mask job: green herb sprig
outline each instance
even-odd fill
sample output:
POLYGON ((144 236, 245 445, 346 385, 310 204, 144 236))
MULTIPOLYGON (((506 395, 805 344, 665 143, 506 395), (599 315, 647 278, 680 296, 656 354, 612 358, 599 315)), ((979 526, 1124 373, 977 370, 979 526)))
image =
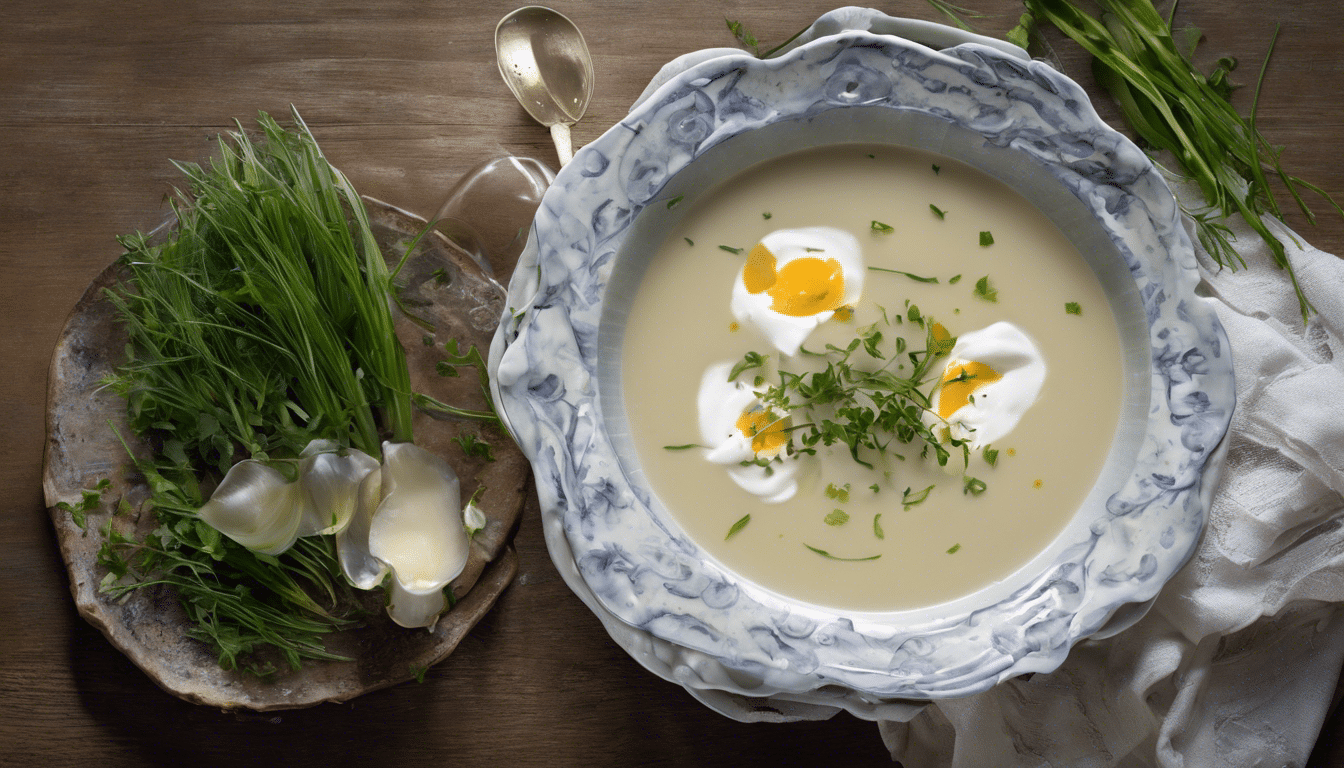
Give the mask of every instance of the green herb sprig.
MULTIPOLYGON (((952 455, 948 448, 968 453, 965 441, 954 439, 944 443, 922 417, 931 407, 929 390, 935 370, 934 362, 950 352, 956 339, 947 338, 936 323, 926 322, 925 349, 910 350, 904 337, 897 335, 889 345, 882 330, 885 320, 857 329, 856 337, 844 348, 828 344, 824 352, 808 353, 824 362, 826 367, 802 374, 779 369, 779 384, 769 386, 761 396, 764 406, 792 418, 791 439, 798 453, 815 453, 818 446, 844 445, 855 462, 873 469, 872 457, 890 454, 899 459, 906 458, 895 447, 913 444, 922 456, 931 456, 942 467, 952 455), (902 360, 909 364, 909 374, 893 372, 894 363, 902 360)), ((742 369, 753 367, 760 355, 744 358, 742 369)))
POLYGON ((1224 58, 1210 77, 1199 73, 1173 36, 1171 21, 1162 17, 1148 0, 1098 0, 1103 13, 1094 18, 1068 0, 1025 0, 1025 6, 1036 20, 1049 22, 1092 54, 1097 82, 1116 98, 1127 123, 1149 147, 1172 152, 1208 202, 1209 209, 1185 209, 1195 222, 1199 240, 1218 265, 1234 269, 1245 264, 1230 242, 1231 231, 1217 219, 1239 215, 1267 245, 1276 264, 1289 272, 1305 324, 1314 308, 1301 289, 1283 244, 1264 221, 1266 215, 1282 217, 1268 178, 1277 177, 1309 222, 1316 220, 1303 195, 1303 190, 1317 194, 1342 217, 1344 211, 1324 189, 1286 172, 1280 162, 1281 149, 1272 146, 1255 126, 1262 81, 1278 35, 1276 29, 1261 67, 1249 116, 1243 118, 1227 99, 1231 91, 1226 77, 1234 63, 1224 58))

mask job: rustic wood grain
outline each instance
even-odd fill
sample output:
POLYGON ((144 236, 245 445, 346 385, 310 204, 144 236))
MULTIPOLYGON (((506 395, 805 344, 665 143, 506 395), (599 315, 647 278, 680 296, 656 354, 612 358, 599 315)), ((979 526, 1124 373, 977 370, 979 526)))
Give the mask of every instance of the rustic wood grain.
MULTIPOLYGON (((47 364, 63 320, 90 281, 118 255, 114 235, 156 224, 176 175, 168 161, 208 156, 212 135, 261 109, 281 114, 296 104, 328 153, 362 192, 421 215, 432 213, 459 174, 491 156, 509 153, 555 160, 548 133, 529 120, 504 87, 493 63, 492 28, 514 4, 476 0, 318 0, 187 3, 180 0, 51 0, 38 4, 9 3, 0 30, 0 360, 0 423, 5 424, 0 480, 0 765, 156 765, 189 760, 208 765, 456 764, 575 765, 891 765, 874 726, 843 715, 828 722, 780 726, 737 724, 707 710, 681 690, 650 675, 618 649, 557 576, 543 545, 535 502, 529 503, 516 542, 521 570, 496 607, 423 683, 402 685, 342 704, 277 715, 228 714, 186 704, 163 693, 75 613, 41 492, 47 364)), ((1344 197, 1344 64, 1338 51, 1344 8, 1334 0, 1184 0, 1178 17, 1206 30, 1201 62, 1232 53, 1244 62, 1238 81, 1251 83, 1276 24, 1282 27, 1259 110, 1259 124, 1297 172, 1344 197)), ((556 0, 585 32, 598 71, 593 105, 574 131, 576 146, 590 141, 618 120, 662 63, 691 49, 732 44, 721 19, 742 19, 763 41, 782 41, 832 5, 808 0, 647 2, 556 0)), ((1344 715, 1329 719, 1311 765, 1344 767, 1344 715)), ((1344 220, 1328 217, 1313 231, 1295 213, 1288 217, 1318 248, 1344 254, 1344 220)), ((1003 33, 1021 10, 1014 0, 963 1, 992 16, 976 22, 987 33, 1003 33)), ((1089 83, 1085 58, 1073 45, 1055 39, 1055 54, 1066 72, 1089 83)), ((937 19, 925 1, 904 0, 879 6, 891 14, 937 19)), ((1249 110, 1251 91, 1243 88, 1235 103, 1249 110)))

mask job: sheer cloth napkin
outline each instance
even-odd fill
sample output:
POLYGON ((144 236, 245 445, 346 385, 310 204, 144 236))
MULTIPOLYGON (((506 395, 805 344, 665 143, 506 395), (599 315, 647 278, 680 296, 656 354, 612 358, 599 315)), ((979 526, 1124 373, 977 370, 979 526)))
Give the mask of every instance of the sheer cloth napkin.
MULTIPOLYGON (((893 758, 909 768, 956 768, 1024 766, 1096 767, 1299 766, 1305 764, 1331 703, 1344 654, 1344 260, 1311 247, 1286 227, 1271 225, 1285 243, 1302 287, 1317 311, 1304 329, 1288 273, 1277 268, 1259 237, 1238 221, 1228 222, 1247 267, 1236 271, 1218 267, 1198 246, 1202 277, 1200 292, 1213 303, 1230 339, 1237 380, 1237 401, 1221 483, 1213 498, 1205 534, 1190 562, 1170 581, 1145 617, 1116 637, 1081 642, 1056 672, 1011 680, 977 696, 884 712, 902 718, 878 721, 880 733, 893 758)), ((868 9, 846 8, 824 15, 794 45, 849 28, 886 33, 913 28, 868 9)), ((715 695, 713 708, 740 721, 816 719, 839 711, 805 707, 765 716, 748 698, 715 695)), ((710 49, 687 54, 664 66, 640 98, 691 65, 740 49, 710 49)), ((1174 185, 1182 199, 1200 201, 1198 189, 1174 185)), ((939 35, 945 26, 914 22, 923 33, 939 35)), ((940 47, 957 41, 935 39, 923 41, 940 47)))

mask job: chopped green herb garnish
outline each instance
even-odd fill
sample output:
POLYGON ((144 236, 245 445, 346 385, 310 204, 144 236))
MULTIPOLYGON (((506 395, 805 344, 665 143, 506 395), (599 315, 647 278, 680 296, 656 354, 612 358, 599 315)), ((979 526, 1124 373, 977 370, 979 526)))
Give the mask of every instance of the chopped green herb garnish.
POLYGON ((1065 305, 1065 310, 1067 314, 1077 315, 1081 315, 1082 312, 1080 304, 1076 302, 1067 302, 1065 305))
POLYGON ((835 527, 843 525, 849 521, 849 515, 842 509, 837 508, 825 516, 824 521, 827 525, 835 527))
POLYGON ((741 531, 750 521, 751 515, 747 514, 735 522, 728 531, 725 537, 725 541, 741 531))
POLYGON ((933 204, 930 204, 929 207, 933 214, 939 218, 940 220, 945 219, 945 212, 933 204))
POLYGON ((979 242, 980 246, 985 247, 992 245, 995 242, 991 232, 987 231, 981 231, 979 234, 979 242))
POLYGON ((948 279, 948 284, 955 284, 959 282, 962 278, 962 274, 958 274, 948 279))
POLYGON ((954 554, 961 549, 961 545, 959 543, 955 544, 946 551, 947 554, 954 554))
POLYGON ((977 297, 990 302, 997 302, 997 289, 993 288, 991 284, 988 275, 979 279, 976 284, 973 293, 977 297))
POLYGON ((744 249, 725 245, 719 245, 718 247, 719 249, 736 255, 742 253, 744 249))
POLYGON ((451 278, 444 268, 439 268, 430 273, 437 285, 445 285, 451 283, 451 278))
POLYGON ((902 502, 904 510, 908 510, 926 500, 929 494, 935 487, 935 485, 931 485, 921 490, 913 493, 911 488, 907 487, 903 493, 902 502))
POLYGON ((427 666, 413 666, 409 668, 413 674, 415 679, 418 684, 423 684, 427 672, 429 667, 427 666))
POLYGON ((889 233, 894 231, 894 228, 887 224, 874 220, 871 223, 870 227, 872 231, 882 233, 889 233))
POLYGON ((762 213, 762 216, 764 220, 770 220, 772 217, 772 213, 768 211, 762 213))
POLYGON ((683 238, 687 244, 692 247, 694 246, 694 242, 691 238, 687 237, 683 238))
POLYGON ((880 554, 873 555, 865 557, 840 557, 823 550, 804 543, 806 548, 817 554, 832 560, 847 562, 859 562, 875 560, 881 558, 880 554))
POLYGON ((932 164, 932 169, 935 174, 939 174, 941 169, 940 165, 936 164, 932 164))
POLYGON ((833 484, 828 484, 825 490, 825 494, 828 498, 844 503, 848 503, 850 491, 850 484, 846 483, 843 487, 838 487, 833 484))
POLYGON ((744 355, 743 359, 733 366, 729 374, 728 381, 733 381, 744 371, 763 367, 769 359, 769 355, 763 355, 753 351, 749 351, 744 355))
POLYGON ((687 443, 689 444, 673 445, 669 445, 663 446, 664 450, 675 451, 681 451, 699 447, 703 447, 701 445, 694 443, 687 443))
POLYGON ((963 492, 970 495, 977 496, 981 494, 988 488, 984 481, 969 476, 964 478, 964 483, 963 492))
POLYGON ((983 457, 986 463, 992 466, 996 465, 999 452, 998 450, 986 445, 983 450, 983 457))
POLYGON ((875 483, 869 486, 869 487, 873 492, 875 494, 880 492, 880 484, 875 483))
POLYGON ((923 325, 924 318, 920 310, 917 305, 911 304, 908 308, 906 317, 910 322, 923 325))
POLYGON ((880 519, 883 513, 878 513, 874 516, 873 523, 873 531, 876 538, 882 541, 885 537, 884 532, 880 524, 880 519))
POLYGON ((937 277, 925 277, 913 274, 905 271, 869 266, 869 270, 903 275, 918 282, 925 283, 931 283, 936 284, 940 282, 937 277))
POLYGON ((671 209, 674 207, 684 199, 684 195, 680 195, 668 201, 666 205, 667 209, 671 209))

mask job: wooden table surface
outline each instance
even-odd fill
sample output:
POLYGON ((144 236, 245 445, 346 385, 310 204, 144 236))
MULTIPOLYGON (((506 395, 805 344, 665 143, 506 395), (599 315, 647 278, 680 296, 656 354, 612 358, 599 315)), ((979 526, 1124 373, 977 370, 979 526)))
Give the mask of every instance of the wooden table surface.
MULTIPOLYGON (((521 572, 495 608, 448 660, 429 671, 422 684, 408 683, 339 705, 263 715, 227 713, 182 703, 159 690, 75 612, 40 484, 48 361, 67 314, 92 278, 119 255, 114 236, 156 224, 176 174, 168 160, 202 160, 215 133, 262 110, 281 115, 296 104, 328 154, 362 192, 424 215, 432 214, 456 178, 480 161, 506 153, 555 160, 547 131, 529 120, 501 82, 493 57, 493 26, 513 6, 490 0, 299 1, 51 0, 30 6, 10 2, 0 34, 0 402, 5 434, 0 456, 0 764, 133 766, 195 758, 207 764, 341 764, 568 765, 891 764, 874 725, 843 715, 827 722, 784 725, 737 724, 707 710, 679 688, 647 673, 609 640, 598 622, 566 588, 547 557, 534 500, 517 535, 521 572)), ((1252 82, 1276 24, 1282 28, 1259 106, 1259 125, 1294 170, 1344 198, 1344 59, 1338 54, 1344 6, 1334 0, 1185 0, 1177 18, 1206 30, 1200 62, 1228 53, 1242 58, 1241 82, 1252 82)), ((643 2, 555 0, 585 32, 597 70, 593 102, 573 135, 580 146, 615 124, 662 63, 692 49, 733 44, 722 18, 740 19, 764 41, 779 42, 831 7, 817 0, 643 2)), ((1344 767, 1344 714, 1335 713, 1326 725, 1311 765, 1344 767)), ((964 0, 989 16, 976 22, 986 33, 1001 34, 1017 21, 1016 0, 964 0)), ((1344 221, 1328 218, 1312 231, 1295 215, 1288 220, 1324 251, 1344 254, 1344 221)), ((1055 51, 1067 74, 1090 84, 1085 56, 1062 41, 1055 51)), ((882 4, 891 15, 938 18, 923 0, 882 4)), ((1250 88, 1237 94, 1237 105, 1249 110, 1250 88)), ((1116 113, 1099 98, 1103 116, 1116 113)))

